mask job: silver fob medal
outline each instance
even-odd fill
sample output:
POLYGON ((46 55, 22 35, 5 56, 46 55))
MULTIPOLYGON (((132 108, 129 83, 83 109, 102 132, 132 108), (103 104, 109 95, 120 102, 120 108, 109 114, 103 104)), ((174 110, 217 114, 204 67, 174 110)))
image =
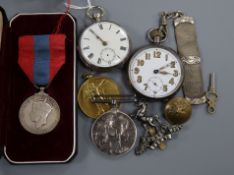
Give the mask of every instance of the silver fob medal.
POLYGON ((126 114, 120 111, 116 108, 113 108, 113 109, 105 113, 96 120, 93 124, 91 130, 91 138, 93 142, 101 151, 111 155, 120 155, 124 154, 128 152, 132 149, 135 144, 137 135, 137 130, 134 121, 126 114))
POLYGON ((41 88, 41 91, 35 94, 24 101, 20 108, 19 115, 19 119, 21 124, 24 129, 33 134, 39 135, 48 133, 54 129, 57 125, 60 119, 60 109, 56 101, 46 93, 45 93, 43 88, 41 88))

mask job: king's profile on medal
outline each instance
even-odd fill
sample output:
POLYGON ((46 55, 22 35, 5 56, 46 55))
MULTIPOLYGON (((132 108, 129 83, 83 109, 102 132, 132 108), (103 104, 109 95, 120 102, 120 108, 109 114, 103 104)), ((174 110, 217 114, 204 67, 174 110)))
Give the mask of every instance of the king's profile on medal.
POLYGON ((39 135, 48 133, 52 131, 57 125, 60 119, 60 111, 59 107, 57 103, 54 99, 44 92, 44 88, 43 90, 42 88, 40 92, 35 94, 24 101, 20 108, 19 116, 20 122, 24 129, 33 134, 39 135))
POLYGON ((29 114, 31 121, 35 123, 36 128, 40 128, 41 127, 47 123, 47 119, 53 108, 48 104, 44 102, 40 102, 40 101, 38 102, 33 102, 32 104, 32 108, 30 114, 29 114))
POLYGON ((66 36, 62 34, 52 34, 48 35, 33 35, 21 36, 19 39, 19 57, 18 61, 19 65, 23 71, 27 76, 34 86, 41 90, 24 101, 20 108, 19 115, 19 119, 22 126, 25 130, 33 134, 40 135, 48 133, 52 131, 56 127, 59 122, 60 118, 60 111, 58 103, 44 91, 50 84, 53 79, 65 62, 65 40, 66 36))

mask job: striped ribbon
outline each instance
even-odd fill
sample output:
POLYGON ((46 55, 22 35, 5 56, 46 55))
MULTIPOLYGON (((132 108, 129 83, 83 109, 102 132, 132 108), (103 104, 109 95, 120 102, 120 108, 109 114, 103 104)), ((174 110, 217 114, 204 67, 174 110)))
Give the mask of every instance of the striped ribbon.
POLYGON ((19 55, 18 62, 20 66, 24 72, 34 85, 40 86, 47 86, 53 79, 59 70, 65 62, 65 34, 52 34, 50 35, 33 35, 23 36, 19 38, 19 55))

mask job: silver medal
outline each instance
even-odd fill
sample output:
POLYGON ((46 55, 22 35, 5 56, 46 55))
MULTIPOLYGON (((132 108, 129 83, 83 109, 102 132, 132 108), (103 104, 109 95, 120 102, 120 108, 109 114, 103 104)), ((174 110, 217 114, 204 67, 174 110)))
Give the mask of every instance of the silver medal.
POLYGON ((60 110, 58 105, 56 101, 41 89, 41 91, 37 93, 25 100, 23 104, 21 105, 19 113, 19 119, 21 124, 24 129, 33 134, 40 135, 48 133, 52 131, 57 125, 60 119, 60 110))
POLYGON ((91 138, 93 142, 101 151, 111 155, 119 155, 124 154, 128 152, 132 149, 135 144, 137 135, 137 130, 134 121, 126 114, 115 108, 105 113, 94 122, 91 129, 91 138))

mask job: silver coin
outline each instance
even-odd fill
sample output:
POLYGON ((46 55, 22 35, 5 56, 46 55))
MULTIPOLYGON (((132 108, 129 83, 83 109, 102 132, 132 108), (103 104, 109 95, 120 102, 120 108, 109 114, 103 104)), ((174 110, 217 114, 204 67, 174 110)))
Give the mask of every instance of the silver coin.
POLYGON ((91 129, 91 138, 93 142, 101 151, 111 155, 119 155, 124 154, 128 152, 132 149, 135 144, 137 136, 137 129, 135 124, 133 120, 126 114, 122 112, 117 109, 113 109, 105 113, 94 122, 91 129))
POLYGON ((44 92, 40 90, 40 92, 35 94, 24 101, 20 108, 19 115, 19 119, 22 126, 25 130, 33 134, 40 135, 48 133, 52 131, 57 125, 60 119, 60 111, 59 107, 57 103, 54 99, 44 92))

